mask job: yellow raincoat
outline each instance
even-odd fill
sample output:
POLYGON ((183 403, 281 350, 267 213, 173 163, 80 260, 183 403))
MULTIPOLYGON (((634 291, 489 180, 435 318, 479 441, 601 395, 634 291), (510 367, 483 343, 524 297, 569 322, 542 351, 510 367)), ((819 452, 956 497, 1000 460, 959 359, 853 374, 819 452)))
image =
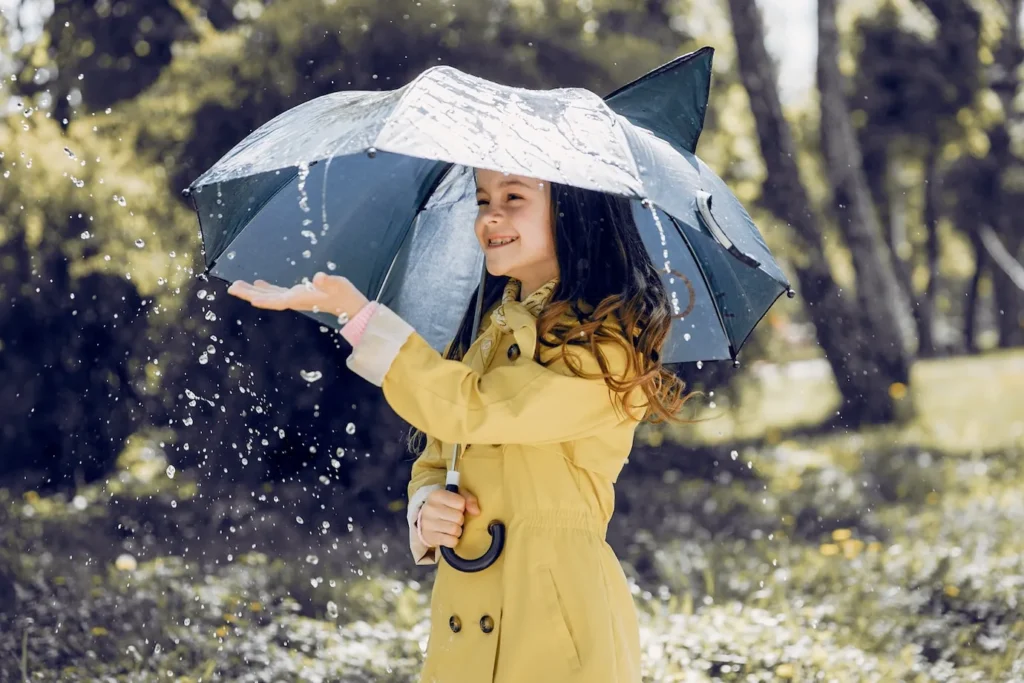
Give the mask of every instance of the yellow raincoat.
MULTIPOLYGON (((604 536, 615 505, 613 485, 630 452, 642 407, 625 416, 603 380, 576 378, 561 359, 545 368, 533 359, 537 348, 536 317, 516 301, 503 304, 507 332, 484 329, 461 362, 446 360, 404 321, 384 306, 377 307, 347 363, 352 370, 381 387, 395 413, 431 437, 423 454, 414 462, 409 487, 410 545, 417 564, 439 563, 431 599, 431 625, 421 683, 640 683, 639 631, 635 608, 624 571, 604 536), (419 542, 411 523, 429 492, 443 487, 452 443, 464 444, 459 460, 460 486, 477 495, 482 514, 467 516, 456 550, 463 558, 479 557, 491 543, 486 525, 495 519, 505 522, 508 540, 495 564, 477 573, 460 573, 419 542)), ((621 376, 627 364, 624 350, 610 343, 604 351, 611 371, 621 376)), ((591 352, 571 347, 587 373, 600 370, 591 352)), ((545 360, 560 353, 541 347, 545 360)))

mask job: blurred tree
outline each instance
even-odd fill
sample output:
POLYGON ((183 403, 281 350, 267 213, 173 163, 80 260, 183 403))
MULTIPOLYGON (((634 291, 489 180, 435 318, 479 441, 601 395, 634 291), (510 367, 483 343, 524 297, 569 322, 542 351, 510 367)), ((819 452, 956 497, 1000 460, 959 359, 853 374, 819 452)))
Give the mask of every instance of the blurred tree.
POLYGON ((42 39, 24 47, 19 56, 23 66, 18 83, 21 94, 28 96, 46 90, 54 98, 53 114, 60 123, 71 119, 79 97, 87 110, 102 110, 118 102, 135 96, 155 81, 161 71, 172 59, 172 45, 176 42, 196 39, 196 17, 206 18, 215 28, 224 29, 238 22, 233 9, 236 0, 58 0, 54 0, 53 11, 45 21, 42 39))
POLYGON ((906 385, 909 380, 909 360, 903 347, 897 343, 894 329, 882 330, 875 328, 879 318, 869 317, 848 298, 833 278, 826 256, 821 232, 797 166, 797 151, 790 126, 782 112, 774 64, 765 47, 763 22, 757 4, 744 0, 729 0, 740 71, 754 115, 762 154, 766 163, 771 190, 765 192, 762 202, 768 209, 790 224, 799 254, 793 261, 803 299, 836 379, 843 402, 838 421, 848 424, 888 421, 897 416, 896 405, 890 387, 895 383, 906 385))
POLYGON ((861 123, 858 138, 864 151, 863 166, 874 202, 878 208, 904 295, 912 302, 920 356, 930 356, 938 352, 934 335, 940 258, 939 201, 941 196, 942 152, 946 145, 964 138, 966 131, 957 115, 972 103, 980 85, 978 52, 980 39, 981 15, 968 0, 953 0, 941 3, 937 13, 929 17, 929 8, 917 8, 914 28, 909 27, 907 13, 888 0, 880 12, 858 22, 857 36, 861 44, 850 105, 855 109, 861 123), (923 167, 921 223, 925 234, 924 269, 928 277, 924 293, 917 293, 912 272, 918 263, 914 247, 917 242, 909 235, 906 194, 919 188, 908 188, 896 170, 912 159, 923 167))
POLYGON ((977 327, 981 285, 986 275, 990 276, 994 292, 998 344, 1004 347, 1024 345, 1024 306, 1020 289, 1011 276, 989 253, 989 245, 1000 240, 1007 256, 1019 258, 1024 238, 1015 227, 1024 208, 1024 164, 1021 157, 1022 147, 1014 148, 1014 130, 1024 130, 1024 111, 1015 102, 1019 96, 1024 50, 1021 45, 1020 26, 1022 10, 1022 0, 1006 0, 998 3, 1002 12, 998 22, 1002 29, 994 46, 982 45, 979 52, 985 56, 982 72, 982 86, 976 96, 977 124, 985 142, 984 154, 962 155, 951 165, 945 184, 950 190, 943 205, 956 225, 968 236, 975 263, 975 270, 967 289, 963 325, 964 343, 968 350, 978 351, 977 327))
MULTIPOLYGON (((1024 159, 1014 154, 1011 127, 1024 125, 1024 111, 1016 103, 1020 88, 1021 69, 1024 64, 1024 47, 1021 40, 1022 0, 1001 0, 1000 5, 1005 13, 1002 36, 986 74, 987 85, 999 98, 1003 115, 989 133, 991 154, 999 170, 996 186, 1000 189, 995 207, 994 231, 1003 241, 1009 256, 1020 260, 1024 246, 1024 233, 1019 227, 1024 191, 1024 159)), ((1005 267, 995 267, 993 271, 999 345, 1004 348, 1024 345, 1024 296, 1020 287, 1005 267)))
POLYGON ((839 67, 839 38, 836 23, 835 0, 818 0, 818 44, 817 81, 821 111, 820 122, 822 152, 832 191, 833 211, 843 228, 842 233, 852 256, 856 277, 857 296, 863 313, 872 330, 877 351, 885 360, 884 372, 895 380, 904 381, 909 373, 911 340, 905 331, 905 321, 909 319, 910 311, 904 294, 899 287, 892 265, 891 254, 883 240, 876 210, 869 193, 844 87, 845 79, 839 67))

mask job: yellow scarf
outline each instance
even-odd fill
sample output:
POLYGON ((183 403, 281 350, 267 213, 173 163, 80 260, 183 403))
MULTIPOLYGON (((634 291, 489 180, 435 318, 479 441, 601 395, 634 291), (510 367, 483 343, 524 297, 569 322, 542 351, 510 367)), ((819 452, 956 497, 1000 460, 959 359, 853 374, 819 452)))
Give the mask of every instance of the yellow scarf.
POLYGON ((536 318, 537 318, 550 298, 559 282, 559 277, 556 276, 541 286, 533 292, 522 302, 518 302, 522 285, 520 281, 514 278, 510 278, 505 287, 500 305, 492 313, 491 318, 493 323, 504 332, 512 331, 506 320, 505 309, 506 304, 519 303, 536 318))

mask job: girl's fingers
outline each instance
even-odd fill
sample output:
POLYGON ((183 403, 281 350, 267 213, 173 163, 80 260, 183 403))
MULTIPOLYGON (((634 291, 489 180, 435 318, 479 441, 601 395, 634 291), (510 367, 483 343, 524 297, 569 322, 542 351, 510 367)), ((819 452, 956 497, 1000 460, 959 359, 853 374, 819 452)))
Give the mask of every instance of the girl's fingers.
POLYGON ((434 539, 426 539, 436 546, 445 546, 451 548, 455 548, 458 542, 458 538, 450 535, 442 534, 437 534, 434 539))
POLYGON ((434 522, 442 523, 447 522, 460 525, 464 522, 464 515, 460 510, 443 505, 439 506, 429 506, 424 509, 424 518, 434 522))

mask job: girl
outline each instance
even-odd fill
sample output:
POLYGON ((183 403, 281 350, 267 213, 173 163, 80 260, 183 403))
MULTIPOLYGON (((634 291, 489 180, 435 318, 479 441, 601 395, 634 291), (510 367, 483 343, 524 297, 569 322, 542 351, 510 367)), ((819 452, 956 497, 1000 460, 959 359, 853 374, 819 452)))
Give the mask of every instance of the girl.
POLYGON ((410 549, 417 564, 439 564, 431 597, 431 624, 422 682, 455 683, 640 682, 639 626, 627 579, 604 535, 615 505, 613 485, 630 452, 637 424, 674 418, 685 400, 683 383, 662 366, 659 355, 671 324, 671 307, 664 286, 643 245, 627 199, 483 169, 476 170, 478 212, 474 230, 486 259, 485 312, 477 339, 471 339, 475 295, 443 357, 389 308, 370 302, 344 278, 317 272, 311 286, 280 288, 262 281, 233 283, 228 292, 263 308, 328 311, 351 320, 341 331, 354 347, 346 365, 381 388, 392 409, 414 427, 411 445, 428 438, 414 463, 408 488, 410 549), (507 526, 507 542, 496 563, 479 572, 463 573, 440 561, 439 545, 457 549, 461 557, 478 557, 490 544, 489 521, 500 520, 507 526), (459 494, 443 488, 451 445, 461 444, 459 494))

